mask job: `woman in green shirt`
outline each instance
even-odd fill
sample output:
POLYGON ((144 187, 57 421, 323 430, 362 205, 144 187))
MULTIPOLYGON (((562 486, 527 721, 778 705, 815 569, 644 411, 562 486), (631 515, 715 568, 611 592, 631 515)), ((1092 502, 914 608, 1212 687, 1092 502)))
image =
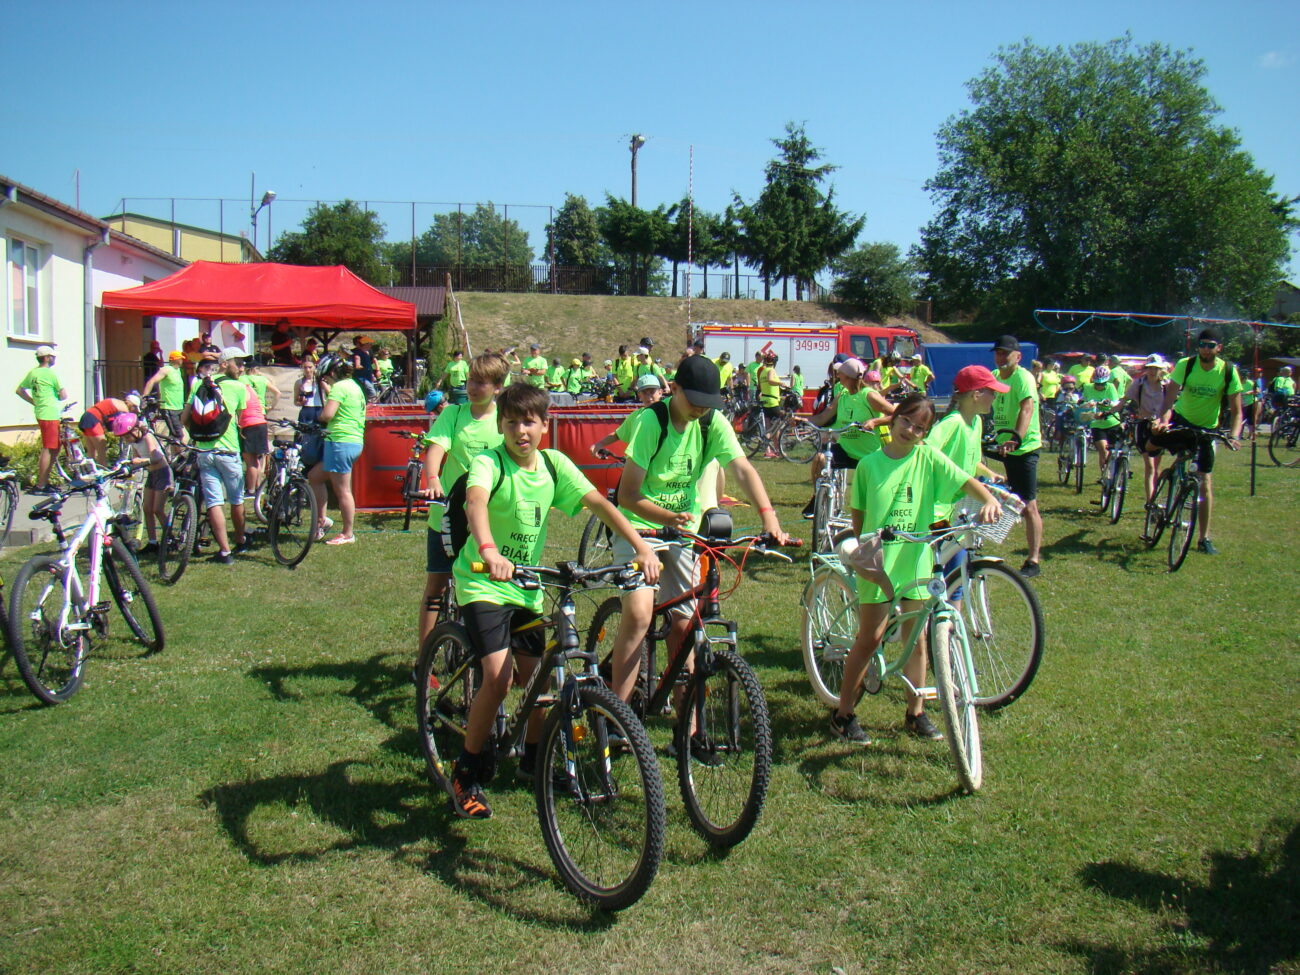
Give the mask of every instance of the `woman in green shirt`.
POLYGON ((310 469, 309 480, 317 499, 319 514, 317 537, 321 538, 333 523, 326 515, 327 500, 325 486, 327 478, 338 499, 341 516, 341 533, 325 542, 329 545, 349 544, 355 541, 353 532, 355 505, 352 489, 352 469, 362 450, 364 442, 366 398, 359 384, 352 378, 353 368, 349 360, 339 359, 331 373, 333 382, 318 422, 326 427, 323 462, 310 469))

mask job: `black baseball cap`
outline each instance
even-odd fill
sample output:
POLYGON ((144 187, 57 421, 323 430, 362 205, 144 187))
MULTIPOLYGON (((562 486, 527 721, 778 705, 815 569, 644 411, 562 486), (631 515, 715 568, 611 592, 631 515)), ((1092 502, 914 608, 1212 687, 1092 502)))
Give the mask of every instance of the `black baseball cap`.
POLYGON ((1012 335, 1004 335, 993 345, 993 351, 997 351, 1016 352, 1020 351, 1020 345, 1016 336, 1012 335))
POLYGON ((720 375, 716 364, 705 356, 690 356, 683 359, 678 366, 673 380, 691 405, 696 407, 721 408, 724 404, 720 389, 720 375))
POLYGON ((653 348, 654 344, 655 344, 651 338, 647 336, 642 337, 639 344, 644 347, 649 348, 653 348))

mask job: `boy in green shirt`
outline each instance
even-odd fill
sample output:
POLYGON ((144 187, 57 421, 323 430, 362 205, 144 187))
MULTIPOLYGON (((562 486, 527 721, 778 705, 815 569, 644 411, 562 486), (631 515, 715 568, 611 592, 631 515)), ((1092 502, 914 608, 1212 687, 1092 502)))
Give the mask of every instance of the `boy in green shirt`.
MULTIPOLYGON (((502 435, 498 429, 496 400, 502 392, 510 364, 497 353, 482 353, 471 362, 467 380, 468 403, 444 408, 424 437, 426 448, 423 460, 425 486, 422 495, 432 501, 439 501, 481 452, 501 445, 502 435)), ((418 651, 437 622, 438 607, 453 568, 443 540, 442 521, 446 506, 432 503, 429 507, 426 534, 426 584, 420 607, 418 651)))
POLYGON ((30 490, 31 494, 49 494, 48 478, 59 448, 59 422, 61 411, 59 403, 66 398, 66 392, 53 370, 56 354, 53 346, 41 345, 35 351, 37 365, 22 380, 14 392, 33 406, 36 420, 41 434, 41 452, 39 457, 37 481, 30 490))
POLYGON ((169 355, 167 363, 147 381, 141 392, 142 398, 148 397, 156 387, 159 394, 159 408, 171 437, 178 440, 183 437, 183 427, 180 421, 185 399, 184 353, 174 349, 169 355))
POLYGON ((1124 391, 1115 382, 1108 367, 1103 365, 1095 369, 1091 381, 1082 392, 1082 401, 1085 415, 1090 417, 1090 427, 1099 462, 1100 477, 1105 477, 1111 445, 1122 436, 1122 426, 1120 418, 1113 412, 1105 412, 1117 406, 1124 391))
MULTIPOLYGON (((585 506, 630 547, 650 584, 658 578, 659 565, 653 552, 630 524, 563 453, 547 451, 555 479, 540 455, 540 443, 546 428, 550 400, 544 391, 523 383, 509 386, 497 400, 497 424, 503 439, 501 446, 479 454, 470 464, 466 486, 465 512, 470 535, 453 564, 457 593, 471 648, 480 662, 481 682, 469 709, 464 746, 451 774, 453 811, 461 817, 483 819, 492 815, 481 788, 491 777, 493 763, 489 740, 498 707, 505 698, 517 667, 520 681, 528 681, 544 648, 541 627, 512 638, 510 631, 538 618, 543 608, 542 591, 521 589, 513 580, 515 564, 536 564, 546 542, 547 514, 554 507, 571 516, 585 506), (483 562, 486 574, 472 571, 474 562, 483 562)), ((518 774, 531 778, 545 712, 539 708, 530 715, 518 774)))
POLYGON ((1008 392, 996 394, 993 407, 994 428, 1004 432, 997 435, 998 449, 1003 461, 1008 487, 1025 502, 1024 518, 1028 556, 1020 571, 1028 579, 1040 574, 1041 544, 1043 524, 1036 498, 1038 486, 1037 469, 1039 453, 1042 444, 1038 389, 1031 373, 1020 365, 1022 353, 1016 335, 1003 335, 995 345, 993 351, 998 379, 1010 387, 1008 392))
POLYGON ((523 362, 522 367, 525 381, 534 386, 540 388, 546 388, 547 361, 540 353, 540 346, 533 343, 530 347, 530 357, 523 362))
POLYGON ((456 405, 467 402, 466 384, 470 366, 464 361, 464 352, 458 348, 452 352, 451 358, 446 367, 442 379, 438 385, 447 387, 449 404, 456 405))

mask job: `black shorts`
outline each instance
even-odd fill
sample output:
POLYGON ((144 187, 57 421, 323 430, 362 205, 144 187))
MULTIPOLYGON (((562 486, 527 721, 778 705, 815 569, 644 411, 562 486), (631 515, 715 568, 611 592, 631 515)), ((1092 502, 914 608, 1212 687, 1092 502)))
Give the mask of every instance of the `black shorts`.
POLYGON ((833 470, 839 470, 844 469, 855 470, 858 464, 859 460, 850 456, 838 442, 832 442, 831 447, 832 459, 831 466, 833 470))
MULTIPOLYGON (((1151 427, 1153 421, 1149 420, 1138 420, 1135 425, 1134 432, 1134 440, 1137 450, 1143 453, 1147 453, 1150 446, 1151 427)), ((1150 450, 1151 456, 1157 456, 1161 451, 1157 450, 1150 450)))
POLYGON ((1035 450, 1021 455, 1008 455, 1002 458, 1008 487, 1026 503, 1036 500, 1038 485, 1037 471, 1039 452, 1035 450))
POLYGON ((183 438, 183 429, 181 421, 182 410, 161 410, 160 414, 164 421, 170 436, 178 440, 183 438))
POLYGON ((1091 428, 1091 438, 1094 445, 1104 442, 1110 445, 1117 445, 1123 440, 1123 429, 1121 425, 1109 428, 1091 428))
POLYGON ((508 648, 527 656, 540 657, 545 650, 544 627, 539 626, 522 633, 511 632, 541 617, 522 607, 478 601, 462 605, 461 610, 471 649, 478 660, 508 648))
POLYGON ((261 423, 239 428, 240 453, 262 456, 268 454, 268 436, 267 432, 268 424, 261 423))
POLYGON ((157 470, 150 470, 147 475, 146 480, 145 487, 152 490, 159 491, 164 491, 171 487, 173 482, 173 473, 170 466, 165 465, 157 470))
POLYGON ((1148 440, 1148 445, 1171 451, 1180 451, 1197 446, 1195 461, 1198 469, 1202 473, 1209 474, 1213 471, 1215 455, 1213 439, 1197 437, 1197 431, 1204 429, 1191 424, 1178 414, 1174 414, 1171 428, 1163 433, 1152 432, 1148 440))

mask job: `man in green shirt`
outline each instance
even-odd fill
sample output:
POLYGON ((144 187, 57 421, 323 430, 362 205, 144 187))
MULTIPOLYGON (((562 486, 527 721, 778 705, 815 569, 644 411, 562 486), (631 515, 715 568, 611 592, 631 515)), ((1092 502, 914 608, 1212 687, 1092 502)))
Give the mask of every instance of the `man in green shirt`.
POLYGON ((1269 388, 1273 407, 1279 411, 1285 408, 1290 397, 1295 396, 1295 382, 1292 376, 1293 371, 1291 366, 1283 366, 1269 384, 1269 388))
POLYGON ((219 360, 204 358, 198 364, 196 374, 199 380, 190 390, 182 415, 182 423, 188 426, 193 412, 195 395, 204 387, 203 379, 211 377, 229 415, 229 422, 224 431, 215 438, 194 436, 194 445, 202 450, 196 461, 207 514, 218 549, 212 560, 226 566, 234 563, 222 505, 229 502, 236 540, 234 553, 243 554, 249 550, 245 529, 244 495, 245 473, 240 457, 237 418, 247 405, 248 387, 239 381, 240 362, 245 354, 242 349, 231 347, 221 352, 219 360), (214 376, 214 361, 221 372, 214 376))
POLYGON ((922 354, 918 352, 910 357, 911 369, 908 379, 916 391, 929 395, 929 386, 933 380, 933 372, 924 363, 922 354))
POLYGON ((1036 384, 1031 373, 1020 365, 1022 355, 1017 337, 1005 334, 995 345, 993 351, 999 380, 1010 387, 1008 392, 996 394, 993 407, 994 427, 998 430, 997 439, 1009 487, 1025 502, 1023 517, 1026 529, 1028 556, 1021 569, 1021 575, 1031 578, 1040 574, 1042 520, 1037 500, 1037 468, 1041 439, 1038 392, 1036 384))
POLYGON ((446 367, 439 385, 447 388, 449 404, 454 405, 467 403, 466 384, 470 366, 464 361, 464 351, 457 349, 452 352, 451 358, 446 367))
POLYGON ((620 399, 627 399, 634 395, 636 359, 626 345, 620 345, 615 363, 615 374, 618 380, 618 395, 620 399))
POLYGON ((530 357, 523 362, 522 370, 526 381, 531 385, 540 388, 546 388, 547 361, 540 353, 540 346, 533 343, 530 347, 530 357))
POLYGON ((179 440, 183 435, 183 427, 180 419, 185 399, 184 353, 176 350, 169 354, 167 363, 147 381, 141 392, 142 397, 148 397, 156 387, 159 394, 159 407, 170 436, 179 440))
POLYGON ((732 387, 733 375, 735 371, 735 366, 730 360, 730 353, 724 351, 715 362, 719 371, 720 383, 722 390, 728 390, 732 387))
POLYGON ((65 390, 53 370, 56 354, 55 349, 48 345, 40 345, 35 352, 37 364, 22 380, 15 391, 18 396, 33 406, 35 417, 41 436, 41 451, 38 462, 38 474, 36 482, 30 490, 31 494, 49 494, 48 478, 59 448, 59 433, 61 409, 59 403, 67 398, 65 390))
POLYGON ((1196 431, 1217 429, 1222 408, 1226 402, 1230 412, 1229 448, 1236 450, 1242 423, 1241 380, 1232 364, 1218 357, 1221 345, 1217 332, 1208 328, 1200 333, 1197 343, 1197 354, 1180 360, 1175 364, 1165 388, 1164 404, 1160 418, 1153 422, 1148 444, 1153 448, 1176 450, 1197 444, 1196 476, 1201 483, 1198 551, 1210 555, 1219 554, 1209 537, 1213 505, 1212 474, 1215 458, 1213 441, 1196 437, 1196 431))

